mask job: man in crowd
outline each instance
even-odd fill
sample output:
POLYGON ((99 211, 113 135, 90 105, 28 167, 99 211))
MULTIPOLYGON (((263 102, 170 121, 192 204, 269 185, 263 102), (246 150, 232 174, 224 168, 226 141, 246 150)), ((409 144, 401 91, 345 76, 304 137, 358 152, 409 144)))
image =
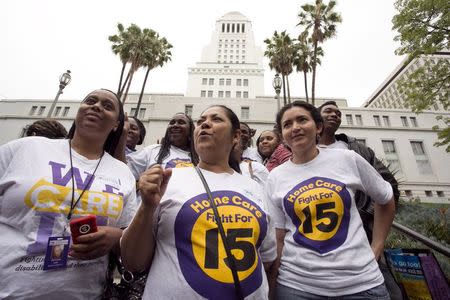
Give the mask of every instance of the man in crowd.
MULTIPOLYGON (((335 134, 339 128, 341 123, 341 112, 335 101, 327 101, 319 107, 319 111, 323 119, 323 130, 320 137, 319 143, 319 147, 337 148, 353 150, 360 155, 374 167, 383 178, 385 180, 390 183, 393 189, 395 201, 398 201, 400 193, 398 187, 398 183, 394 176, 389 170, 381 161, 377 159, 373 150, 356 141, 355 138, 347 136, 346 134, 335 134)), ((358 191, 355 196, 355 201, 363 223, 364 228, 370 244, 372 241, 372 231, 374 223, 374 209, 372 200, 362 192, 358 191)), ((385 284, 391 295, 391 299, 402 299, 401 292, 384 262, 380 262, 380 269, 385 279, 385 284)))

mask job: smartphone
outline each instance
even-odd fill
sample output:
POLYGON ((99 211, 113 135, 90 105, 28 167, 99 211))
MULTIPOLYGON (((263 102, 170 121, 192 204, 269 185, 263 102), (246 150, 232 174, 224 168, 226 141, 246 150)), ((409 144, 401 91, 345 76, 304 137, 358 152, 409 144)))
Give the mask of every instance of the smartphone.
POLYGON ((89 215, 87 216, 71 220, 70 223, 70 228, 72 236, 73 243, 76 244, 77 242, 77 237, 87 234, 95 232, 97 232, 96 217, 95 215, 89 215))

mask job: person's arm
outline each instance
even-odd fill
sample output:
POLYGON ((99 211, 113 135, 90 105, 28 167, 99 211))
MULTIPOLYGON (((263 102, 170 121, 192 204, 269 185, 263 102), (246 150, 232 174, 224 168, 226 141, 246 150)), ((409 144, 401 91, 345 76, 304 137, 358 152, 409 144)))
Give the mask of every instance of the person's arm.
POLYGON ((385 243, 387 237, 395 215, 395 207, 394 196, 388 203, 384 204, 374 203, 374 217, 373 234, 371 246, 375 256, 377 261, 383 252, 385 243))
POLYGON ((383 179, 376 169, 360 156, 352 151, 347 152, 353 155, 358 169, 361 182, 361 186, 366 194, 369 195, 374 202, 374 221, 372 235, 373 233, 371 246, 373 250, 376 259, 378 259, 382 253, 384 248, 384 244, 393 221, 395 213, 395 204, 393 190, 391 184, 383 179))
POLYGON ((268 273, 269 295, 269 299, 275 299, 275 293, 279 268, 281 264, 281 257, 284 245, 284 241, 285 237, 287 231, 284 229, 278 229, 277 227, 276 231, 277 251, 277 255, 276 259, 273 263, 269 272, 268 273))
POLYGON ((146 268, 150 263, 153 256, 156 243, 153 232, 153 228, 154 224, 153 217, 163 195, 167 187, 171 174, 171 169, 163 170, 158 164, 143 173, 139 181, 139 188, 141 195, 142 201, 130 225, 124 232, 120 243, 121 249, 121 255, 123 263, 126 269, 130 271, 140 271, 146 268))

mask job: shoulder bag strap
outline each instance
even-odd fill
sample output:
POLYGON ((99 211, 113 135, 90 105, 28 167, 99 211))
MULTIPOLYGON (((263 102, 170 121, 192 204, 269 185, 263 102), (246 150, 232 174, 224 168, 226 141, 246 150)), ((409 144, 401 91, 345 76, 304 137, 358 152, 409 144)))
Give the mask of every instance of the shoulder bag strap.
POLYGON ((208 184, 205 179, 201 171, 198 167, 194 167, 201 180, 207 193, 209 202, 210 202, 215 218, 218 227, 219 233, 220 233, 227 256, 230 268, 232 273, 235 289, 237 299, 244 299, 242 288, 240 283, 236 266, 235 258, 231 252, 223 226, 221 219, 219 215, 217 207, 214 201, 210 190, 208 184))

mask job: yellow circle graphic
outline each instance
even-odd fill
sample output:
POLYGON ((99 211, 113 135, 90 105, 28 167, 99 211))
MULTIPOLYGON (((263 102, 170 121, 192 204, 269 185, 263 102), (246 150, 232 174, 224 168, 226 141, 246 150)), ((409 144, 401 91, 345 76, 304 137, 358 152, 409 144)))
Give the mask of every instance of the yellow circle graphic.
POLYGON ((294 203, 295 214, 300 220, 298 231, 307 238, 316 241, 325 241, 331 239, 336 233, 340 226, 344 212, 344 204, 342 198, 335 191, 325 188, 315 188, 306 191, 298 195, 294 203))
MULTIPOLYGON (((235 259, 239 278, 242 281, 252 274, 258 264, 258 255, 256 249, 256 244, 260 235, 260 227, 256 216, 244 208, 231 205, 218 206, 218 212, 222 222, 227 238, 228 244, 235 259)), ((212 209, 208 209, 201 214, 197 219, 193 227, 191 235, 192 247, 193 253, 197 264, 207 276, 217 281, 225 283, 233 283, 231 270, 226 259, 226 254, 221 237, 216 224, 214 214, 212 209)))

